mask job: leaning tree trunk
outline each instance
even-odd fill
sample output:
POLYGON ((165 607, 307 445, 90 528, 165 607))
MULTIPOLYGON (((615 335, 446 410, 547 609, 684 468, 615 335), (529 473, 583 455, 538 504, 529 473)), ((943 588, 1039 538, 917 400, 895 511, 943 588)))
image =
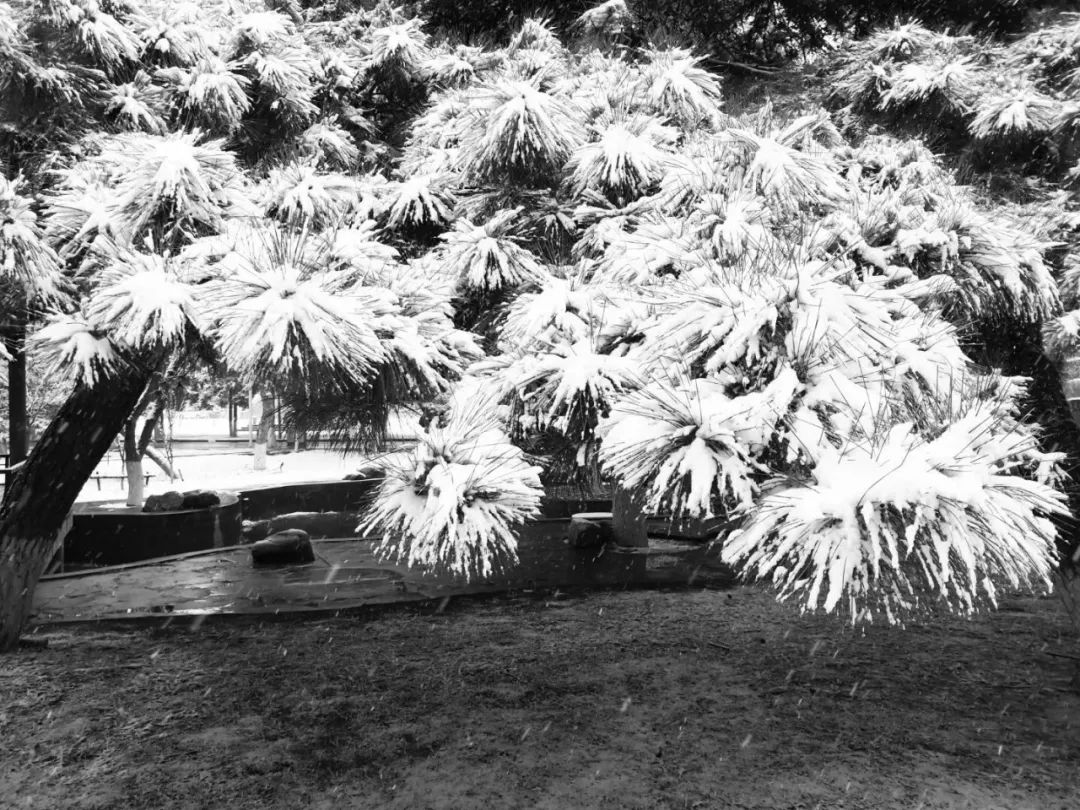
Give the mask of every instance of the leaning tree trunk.
POLYGON ((46 564, 56 550, 58 535, 81 489, 139 401, 150 379, 151 372, 130 368, 124 372, 99 381, 92 386, 80 386, 65 402, 6 489, 0 509, 0 652, 15 648, 30 611, 34 588, 46 564))

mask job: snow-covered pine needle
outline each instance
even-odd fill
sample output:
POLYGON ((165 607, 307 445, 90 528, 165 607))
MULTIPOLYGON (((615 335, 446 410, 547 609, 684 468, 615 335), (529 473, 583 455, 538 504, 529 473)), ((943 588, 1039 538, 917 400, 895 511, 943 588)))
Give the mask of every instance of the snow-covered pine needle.
POLYGON ((618 307, 598 285, 587 285, 576 280, 548 274, 541 280, 539 291, 522 293, 516 297, 510 305, 499 335, 508 351, 518 348, 529 350, 535 346, 551 345, 558 342, 576 343, 587 338, 598 330, 603 322, 613 317, 618 307))
POLYGON ((652 514, 711 516, 753 507, 759 484, 771 472, 760 459, 776 438, 778 430, 801 387, 794 370, 784 367, 763 390, 730 397, 721 382, 715 380, 655 381, 619 400, 601 427, 600 459, 605 471, 627 489, 641 491, 652 514))
POLYGON ((844 199, 848 193, 826 154, 806 152, 787 144, 782 132, 768 137, 759 136, 746 130, 731 128, 724 135, 745 152, 746 158, 743 186, 745 191, 765 198, 782 211, 789 211, 801 206, 826 204, 844 199))
POLYGON ((21 179, 9 180, 0 174, 0 283, 6 280, 12 280, 32 297, 39 296, 48 299, 58 297, 60 278, 60 260, 53 248, 44 240, 30 198, 22 194, 23 183, 21 179))
POLYGON ((969 130, 975 138, 986 141, 1003 140, 1011 138, 1026 138, 1047 134, 1054 128, 1061 105, 1059 101, 1032 88, 1019 88, 1013 93, 980 99, 976 104, 975 115, 969 125, 969 130))
POLYGON ((224 149, 224 143, 219 140, 203 141, 199 132, 159 136, 144 134, 119 134, 103 139, 100 154, 93 160, 110 171, 115 179, 116 215, 124 230, 137 235, 152 222, 161 222, 170 234, 190 235, 206 227, 216 227, 221 221, 229 190, 238 180, 238 171, 234 154, 224 149))
POLYGON ((434 425, 421 437, 415 450, 383 458, 381 464, 386 476, 358 531, 375 533, 382 539, 377 549, 384 557, 425 569, 446 570, 468 579, 484 578, 517 560, 517 531, 527 519, 537 516, 543 491, 539 479, 540 468, 528 463, 493 417, 490 401, 473 396, 470 401, 459 397, 453 404, 445 427, 434 425))
POLYGON ((103 173, 91 167, 82 167, 65 172, 55 190, 45 198, 44 224, 47 239, 65 259, 76 256, 85 251, 108 243, 127 244, 131 235, 122 229, 115 211, 116 198, 103 173))
POLYGON ((540 17, 529 17, 524 19, 521 26, 511 38, 507 50, 511 55, 522 49, 527 49, 559 53, 564 49, 549 19, 540 17))
POLYGON ((477 77, 477 65, 484 60, 482 48, 459 44, 453 48, 438 52, 428 58, 423 69, 424 74, 437 84, 444 87, 455 87, 468 84, 477 77))
POLYGON ((392 230, 429 225, 443 227, 453 220, 454 199, 443 178, 432 175, 419 174, 402 181, 392 181, 386 184, 381 205, 385 211, 386 227, 392 230))
POLYGON ((107 114, 111 115, 124 129, 139 130, 157 134, 163 133, 166 128, 165 123, 158 111, 162 103, 162 90, 151 83, 151 76, 140 70, 130 82, 115 86, 108 96, 105 105, 107 114))
POLYGON ((309 256, 306 243, 312 236, 253 235, 236 247, 223 278, 213 283, 207 297, 212 303, 212 333, 221 352, 232 369, 259 379, 274 375, 289 379, 305 379, 322 373, 350 384, 366 381, 387 358, 383 344, 372 327, 377 318, 393 313, 394 307, 385 295, 360 289, 343 290, 339 275, 325 271, 318 251, 309 256))
POLYGON ((568 103, 545 92, 529 81, 502 80, 484 85, 468 94, 469 111, 460 133, 460 168, 465 178, 474 183, 538 180, 557 176, 572 153, 585 139, 577 112, 568 103))
POLYGON ((907 423, 894 426, 875 450, 853 445, 821 455, 808 482, 779 481, 748 515, 744 527, 725 538, 722 558, 776 584, 782 598, 795 597, 805 609, 833 611, 845 606, 855 620, 869 620, 878 614, 895 623, 913 608, 939 599, 958 612, 969 613, 985 600, 994 605, 999 588, 1049 587, 1054 568, 1056 528, 1049 517, 1066 513, 1064 495, 1029 479, 1019 471, 1029 439, 991 430, 984 415, 977 412, 947 426, 935 439, 922 438, 907 423))
POLYGON ((184 120, 195 126, 207 126, 213 131, 232 133, 239 127, 244 116, 252 106, 247 94, 250 83, 248 78, 234 71, 231 66, 213 54, 201 58, 191 66, 184 68, 175 67, 159 69, 157 76, 171 85, 176 103, 184 120))
POLYGON ((1043 257, 1044 244, 1001 216, 993 216, 977 211, 966 199, 955 197, 942 202, 941 208, 928 218, 928 225, 949 234, 955 234, 955 253, 944 269, 956 278, 972 307, 985 314, 1005 309, 1016 316, 1035 323, 1058 308, 1057 286, 1043 257))
POLYGON ((211 55, 210 42, 211 32, 200 17, 185 13, 185 6, 190 7, 194 4, 181 4, 179 9, 172 3, 163 10, 163 15, 152 19, 147 18, 139 28, 139 36, 144 45, 145 51, 144 57, 161 64, 186 68, 211 55))
POLYGON ((700 57, 695 57, 689 49, 651 49, 646 52, 647 62, 642 69, 640 88, 656 113, 687 129, 703 123, 710 126, 718 125, 723 121, 721 88, 719 78, 700 67, 700 57))
POLYGON ((446 245, 441 255, 449 272, 458 277, 463 288, 474 290, 496 290, 538 280, 543 276, 543 271, 536 257, 507 235, 510 226, 521 212, 521 208, 500 212, 481 225, 475 225, 467 220, 460 220, 455 223, 453 229, 440 237, 446 245))
POLYGON ((306 225, 318 229, 333 223, 341 222, 358 203, 360 196, 358 183, 351 177, 343 174, 319 172, 314 165, 297 162, 279 168, 272 169, 268 178, 265 202, 267 212, 284 222, 296 226, 306 225))
POLYGON ((621 35, 633 25, 634 17, 625 0, 606 0, 585 11, 577 18, 576 23, 585 33, 613 37, 621 35))
POLYGON ((87 318, 108 332, 113 344, 139 349, 178 345, 183 342, 190 330, 197 331, 203 326, 202 305, 197 298, 197 289, 184 280, 175 263, 156 254, 141 253, 121 248, 113 248, 101 259, 106 268, 93 278, 94 287, 86 306, 87 318))
MULTIPOLYGON (((626 357, 597 351, 597 339, 591 336, 573 343, 559 343, 545 349, 497 359, 493 364, 503 366, 497 374, 502 388, 509 391, 517 424, 511 429, 525 432, 552 429, 577 444, 576 462, 578 467, 586 467, 600 419, 609 415, 614 402, 622 394, 640 387, 642 380, 639 363, 626 357)), ((474 372, 484 368, 481 363, 474 372)))
POLYGON ((400 71, 408 76, 421 76, 429 53, 427 35, 422 31, 421 22, 417 17, 403 22, 371 27, 365 39, 365 44, 367 51, 367 61, 371 67, 384 70, 392 69, 400 71))
POLYGON ((940 102, 944 110, 966 115, 970 111, 980 92, 981 74, 971 58, 955 58, 949 61, 940 60, 904 64, 891 75, 889 88, 882 96, 880 105, 883 109, 898 108, 902 109, 915 104, 924 104, 933 97, 940 102))
POLYGON ((314 162, 317 167, 326 169, 353 170, 359 162, 360 151, 353 139, 352 135, 338 123, 335 115, 327 119, 315 122, 298 135, 299 152, 302 156, 314 162))
POLYGON ((30 337, 30 345, 42 353, 53 372, 86 385, 94 385, 99 379, 111 376, 122 364, 121 358, 104 329, 96 328, 80 315, 54 315, 30 337))
POLYGON ((263 10, 246 13, 234 22, 228 41, 223 50, 231 58, 260 50, 269 49, 289 38, 295 30, 293 24, 289 18, 275 11, 263 9, 263 10))
POLYGON ((913 60, 936 45, 940 45, 941 35, 925 27, 919 21, 911 21, 902 24, 898 23, 892 28, 878 30, 865 40, 858 44, 858 58, 876 62, 887 60, 897 62, 913 60))
POLYGON ((638 114, 626 118, 620 117, 600 121, 590 127, 591 139, 575 151, 565 169, 570 175, 570 183, 577 195, 588 189, 593 189, 625 203, 643 195, 661 178, 670 161, 670 155, 679 132, 655 118, 638 114))
POLYGON ((137 61, 142 51, 142 44, 131 27, 102 9, 96 1, 82 4, 70 3, 67 21, 72 27, 77 44, 95 60, 106 67, 114 69, 119 68, 125 64, 137 61))

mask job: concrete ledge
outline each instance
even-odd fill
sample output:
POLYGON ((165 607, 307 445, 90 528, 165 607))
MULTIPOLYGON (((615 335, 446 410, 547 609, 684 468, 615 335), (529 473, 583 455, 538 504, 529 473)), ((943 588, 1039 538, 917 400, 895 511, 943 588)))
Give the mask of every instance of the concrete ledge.
POLYGON ((103 504, 79 504, 72 513, 72 527, 64 541, 64 562, 103 565, 117 565, 200 550, 221 548, 240 544, 242 523, 240 499, 235 495, 220 493, 221 503, 207 508, 150 513, 143 513, 139 507, 112 506, 103 504))
POLYGON ((311 513, 324 512, 358 513, 362 511, 370 501, 382 480, 377 477, 356 480, 343 480, 297 483, 257 488, 243 491, 240 495, 244 519, 253 521, 266 520, 285 514, 303 512, 311 513))

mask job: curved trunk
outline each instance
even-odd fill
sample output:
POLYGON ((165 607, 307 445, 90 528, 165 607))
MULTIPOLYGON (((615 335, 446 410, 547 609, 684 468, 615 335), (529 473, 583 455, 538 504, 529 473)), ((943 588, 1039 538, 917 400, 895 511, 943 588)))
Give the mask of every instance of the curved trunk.
POLYGON ((79 492, 139 401, 150 379, 150 372, 131 368, 125 372, 76 389, 63 405, 5 491, 0 510, 0 652, 15 648, 30 611, 34 588, 45 566, 55 551, 66 520, 79 492))
POLYGON ((167 457, 163 455, 155 448, 151 446, 146 448, 145 452, 145 456, 155 463, 169 479, 172 482, 181 477, 167 457))

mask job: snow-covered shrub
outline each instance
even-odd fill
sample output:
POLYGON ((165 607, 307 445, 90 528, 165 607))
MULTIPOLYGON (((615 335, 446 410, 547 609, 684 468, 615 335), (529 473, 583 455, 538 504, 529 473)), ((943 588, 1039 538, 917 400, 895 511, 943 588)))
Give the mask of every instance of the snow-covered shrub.
POLYGON ((386 476, 358 531, 375 533, 382 539, 378 549, 384 557, 414 566, 446 569, 467 578, 483 578, 517 561, 517 530, 526 519, 537 516, 543 491, 539 479, 540 468, 529 463, 520 449, 512 444, 494 414, 493 402, 475 398, 454 402, 445 426, 431 426, 413 451, 386 456, 379 464, 386 476))
POLYGON ((522 80, 501 80, 478 88, 467 95, 469 109, 460 134, 460 170, 469 181, 480 184, 513 180, 531 182, 556 176, 572 153, 584 140, 584 133, 576 112, 569 103, 541 90, 533 82, 522 80))
POLYGON ((894 426, 873 446, 853 444, 831 449, 817 461, 810 480, 793 485, 785 480, 774 481, 741 528, 724 541, 723 559, 775 582, 782 596, 796 596, 804 606, 831 611, 844 606, 854 619, 872 620, 875 615, 893 621, 939 598, 956 611, 968 614, 983 602, 995 603, 1000 589, 1049 588, 1055 564, 1053 516, 1067 513, 1063 494, 1024 473, 1025 452, 1035 447, 1032 436, 994 431, 993 417, 975 410, 929 438, 905 422, 894 426))
POLYGON ((446 245, 440 256, 451 274, 459 278, 462 287, 469 290, 488 291, 517 286, 540 279, 543 272, 537 259, 509 237, 508 232, 514 220, 520 213, 520 209, 499 212, 482 225, 475 225, 467 220, 456 222, 452 230, 440 237, 446 245))

